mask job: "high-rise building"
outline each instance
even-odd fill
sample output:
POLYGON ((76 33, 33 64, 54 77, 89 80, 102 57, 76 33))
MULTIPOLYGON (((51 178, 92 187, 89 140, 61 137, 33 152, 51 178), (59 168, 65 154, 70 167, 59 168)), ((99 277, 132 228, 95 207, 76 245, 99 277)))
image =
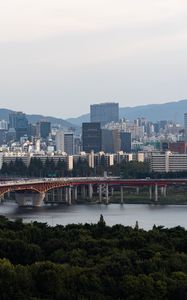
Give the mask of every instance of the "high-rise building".
POLYGON ((176 153, 183 154, 187 154, 187 142, 182 141, 179 141, 175 142, 169 143, 169 151, 176 153))
POLYGON ((38 136, 39 138, 39 135, 37 133, 37 125, 35 124, 29 123, 28 128, 28 137, 30 140, 35 137, 38 136))
POLYGON ((96 153, 100 151, 101 151, 101 124, 98 122, 92 122, 90 123, 83 123, 82 126, 82 135, 83 151, 87 152, 91 152, 92 150, 96 153))
POLYGON ((117 103, 103 103, 99 104, 94 104, 90 106, 90 121, 93 122, 100 122, 102 126, 103 125, 112 121, 117 122, 119 121, 119 104, 117 103))
POLYGON ((81 146, 82 146, 81 142, 81 138, 79 137, 75 137, 74 140, 74 154, 79 154, 81 151, 81 146))
POLYGON ((184 113, 184 141, 187 141, 187 113, 184 113))
POLYGON ((120 137, 120 133, 118 129, 112 129, 114 130, 106 129, 102 129, 102 151, 104 151, 106 153, 115 153, 119 151, 120 151, 121 145, 120 137))
POLYGON ((44 139, 46 139, 49 135, 49 134, 51 131, 51 123, 47 121, 41 121, 40 124, 40 137, 44 139))
POLYGON ((13 112, 9 114, 9 129, 12 128, 14 128, 16 132, 16 139, 17 141, 21 139, 20 138, 24 136, 24 135, 28 135, 28 121, 25 114, 21 112, 13 112))
POLYGON ((4 120, 0 120, 0 130, 8 130, 8 122, 4 120))
POLYGON ((59 151, 64 152, 64 132, 61 130, 60 130, 56 132, 55 140, 56 146, 56 150, 59 151))
POLYGON ((69 155, 73 155, 74 153, 74 134, 72 133, 65 133, 64 136, 64 151, 69 155))
POLYGON ((121 131, 120 133, 121 143, 121 150, 125 152, 130 153, 131 151, 131 133, 129 132, 125 132, 121 131))
POLYGON ((7 130, 0 129, 0 146, 4 144, 6 144, 6 143, 7 139, 6 141, 7 130))

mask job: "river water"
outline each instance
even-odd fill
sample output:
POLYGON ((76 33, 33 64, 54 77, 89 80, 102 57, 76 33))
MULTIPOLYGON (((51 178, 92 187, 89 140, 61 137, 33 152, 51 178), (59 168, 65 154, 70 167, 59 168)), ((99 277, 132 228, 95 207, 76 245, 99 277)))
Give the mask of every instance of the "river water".
POLYGON ((66 225, 70 223, 94 223, 98 222, 101 213, 103 215, 107 225, 113 225, 118 224, 134 226, 137 220, 140 228, 151 229, 153 225, 162 225, 166 227, 182 226, 187 229, 187 205, 157 205, 135 204, 112 204, 106 205, 102 204, 74 205, 69 206, 65 205, 55 206, 44 206, 37 208, 19 208, 16 203, 8 202, 0 203, 0 214, 5 216, 12 220, 19 218, 22 218, 24 222, 28 222, 35 221, 48 223, 51 227, 57 224, 66 225))

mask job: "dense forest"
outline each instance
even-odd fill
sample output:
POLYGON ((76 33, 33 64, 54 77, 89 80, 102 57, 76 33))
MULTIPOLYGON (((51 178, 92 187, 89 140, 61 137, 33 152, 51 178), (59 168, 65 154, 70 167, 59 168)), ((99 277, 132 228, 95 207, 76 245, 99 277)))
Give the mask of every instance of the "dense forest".
POLYGON ((8 220, 4 217, 0 217, 0 300, 42 300, 105 299, 153 300, 163 299, 182 300, 187 299, 187 232, 182 226, 169 229, 154 226, 152 230, 146 231, 138 228, 138 223, 134 228, 117 225, 111 227, 107 226, 102 216, 97 224, 84 224, 50 227, 44 223, 37 223, 23 224, 21 220, 13 222, 8 220))

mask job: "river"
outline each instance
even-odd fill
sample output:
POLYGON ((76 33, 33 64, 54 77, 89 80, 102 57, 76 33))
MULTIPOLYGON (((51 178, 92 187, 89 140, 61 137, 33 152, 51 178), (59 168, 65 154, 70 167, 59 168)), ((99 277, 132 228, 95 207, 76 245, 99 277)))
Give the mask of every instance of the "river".
POLYGON ((107 225, 113 225, 118 224, 134 226, 137 220, 140 228, 151 229, 153 225, 162 225, 166 227, 182 226, 187 229, 187 205, 157 205, 135 204, 112 204, 106 205, 102 204, 76 205, 66 206, 68 205, 54 206, 43 206, 39 208, 19 208, 16 203, 7 202, 0 204, 0 214, 3 215, 12 220, 19 218, 22 218, 24 222, 28 222, 35 221, 48 223, 51 227, 57 224, 66 225, 70 223, 94 223, 98 222, 101 213, 103 215, 107 225))

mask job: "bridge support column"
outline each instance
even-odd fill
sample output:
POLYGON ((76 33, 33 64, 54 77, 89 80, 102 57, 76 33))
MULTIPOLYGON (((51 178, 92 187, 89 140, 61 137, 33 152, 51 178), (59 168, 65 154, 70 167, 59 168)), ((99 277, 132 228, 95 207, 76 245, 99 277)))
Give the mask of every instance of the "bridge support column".
POLYGON ((0 194, 0 204, 4 199, 4 194, 2 194, 4 193, 0 194))
POLYGON ((86 197, 86 189, 85 185, 82 185, 81 188, 81 195, 84 200, 86 197))
POLYGON ((16 192, 15 195, 16 202, 17 202, 19 206, 27 206, 40 207, 45 197, 45 193, 43 192, 39 193, 37 192, 33 192, 23 191, 21 192, 16 192))
POLYGON ((168 196, 167 195, 167 186, 164 186, 164 197, 168 196))
POLYGON ((77 201, 78 197, 78 187, 76 185, 74 188, 74 200, 77 201))
POLYGON ((167 186, 166 188, 166 186, 162 186, 161 189, 161 193, 164 198, 166 197, 167 186))
POLYGON ((123 187, 122 185, 120 189, 121 191, 121 204, 125 203, 124 202, 124 192, 123 194, 124 190, 123 192, 123 187))
POLYGON ((155 188, 155 202, 159 201, 158 200, 158 185, 156 183, 155 188))
POLYGON ((93 185, 91 184, 89 184, 89 198, 92 199, 93 195, 93 185))
POLYGON ((68 189, 68 204, 71 205, 72 203, 72 189, 70 186, 68 189))
POLYGON ((139 195, 139 187, 136 187, 136 195, 139 195))
POLYGON ((99 201, 101 204, 102 200, 102 186, 103 185, 99 184, 99 201))
POLYGON ((52 192, 52 201, 55 202, 55 189, 53 189, 52 192))
POLYGON ((63 200, 63 191, 61 187, 58 191, 57 201, 62 202, 63 200))
POLYGON ((106 184, 106 204, 110 203, 109 202, 109 193, 108 184, 106 184))
POLYGON ((68 203, 68 187, 65 187, 65 202, 68 203))
POLYGON ((152 186, 150 186, 149 189, 149 199, 152 200, 152 186))

